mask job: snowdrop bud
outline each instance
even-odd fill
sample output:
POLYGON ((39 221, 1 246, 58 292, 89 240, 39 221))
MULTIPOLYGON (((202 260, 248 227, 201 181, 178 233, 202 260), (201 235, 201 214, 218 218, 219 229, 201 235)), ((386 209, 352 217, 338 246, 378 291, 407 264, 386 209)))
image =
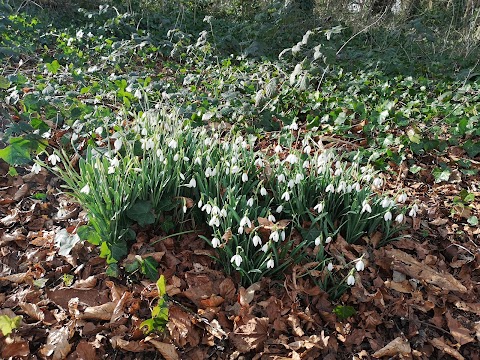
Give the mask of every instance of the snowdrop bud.
POLYGON ((173 159, 175 162, 179 160, 179 154, 175 154, 173 159))
POLYGON ((252 207, 254 202, 254 199, 253 198, 249 198, 247 202, 247 206, 252 207))
POLYGON ((403 213, 401 213, 397 215, 395 219, 396 222, 398 223, 402 223, 404 219, 404 217, 403 213))
POLYGON ((191 188, 195 188, 196 186, 196 182, 195 178, 192 178, 189 183, 190 184, 186 185, 187 187, 191 188))
POLYGON ((275 263, 273 259, 269 259, 271 260, 268 260, 266 265, 268 269, 269 268, 274 268, 275 264, 275 263))
POLYGON ((121 138, 117 138, 114 143, 114 150, 117 152, 121 149, 123 142, 121 138))
POLYGON ((365 267, 365 264, 364 263, 361 259, 357 262, 356 263, 355 267, 357 271, 363 271, 365 267))
POLYGON ((282 233, 280 234, 282 241, 284 241, 286 237, 286 234, 284 230, 280 232, 282 233))
POLYGON ((347 279, 347 285, 352 286, 355 284, 355 277, 353 275, 349 275, 347 279))
POLYGON ((281 213, 283 210, 283 206, 281 205, 276 208, 276 213, 281 213))
POLYGON ((329 264, 327 266, 328 271, 330 271, 330 273, 333 269, 333 265, 330 261, 329 264))
POLYGON ((199 207, 201 209, 203 204, 202 200, 199 200, 198 203, 197 207, 198 205, 198 209, 199 207))
POLYGON ((332 236, 331 238, 330 236, 326 238, 325 241, 326 244, 330 243, 332 240, 332 236))
POLYGON ((321 239, 320 237, 316 237, 315 240, 315 246, 319 246, 321 243, 321 239))
POLYGON ((80 193, 89 194, 90 190, 89 184, 86 184, 80 191, 80 193))
POLYGON ((252 239, 253 245, 256 246, 261 245, 262 242, 260 237, 257 235, 255 235, 252 239))
POLYGON ((392 219, 392 213, 389 211, 385 213, 384 216, 384 220, 387 221, 391 221, 392 219))
POLYGON ((220 240, 218 238, 214 237, 212 240, 212 247, 214 248, 218 248, 216 247, 220 246, 220 240))
POLYGON ((263 196, 266 196, 267 195, 267 191, 263 186, 260 190, 260 194, 263 196))
POLYGON ((186 213, 187 211, 187 207, 185 204, 183 207, 183 213, 186 213))
POLYGON ((242 176, 242 180, 243 182, 247 182, 248 181, 248 177, 247 173, 243 173, 242 176))

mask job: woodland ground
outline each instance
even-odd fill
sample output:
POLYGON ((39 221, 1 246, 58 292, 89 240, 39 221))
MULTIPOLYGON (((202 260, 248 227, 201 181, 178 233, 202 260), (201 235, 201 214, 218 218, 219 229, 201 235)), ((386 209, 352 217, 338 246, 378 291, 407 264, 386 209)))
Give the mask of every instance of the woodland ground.
MULTIPOLYGON (((22 318, 8 337, 0 333, 0 358, 36 359, 353 359, 390 358, 440 359, 480 359, 480 250, 478 220, 480 214, 479 86, 475 76, 475 62, 467 65, 468 55, 458 59, 456 73, 449 66, 433 59, 413 64, 400 57, 390 58, 387 54, 406 49, 365 47, 368 36, 344 53, 329 56, 350 38, 331 25, 319 31, 325 57, 320 74, 304 67, 306 83, 288 84, 296 63, 315 52, 313 45, 301 50, 302 57, 280 64, 268 57, 220 58, 213 47, 242 46, 254 54, 265 44, 252 42, 253 46, 238 45, 225 34, 215 36, 215 22, 200 22, 211 37, 186 30, 165 34, 173 20, 164 17, 161 35, 139 30, 134 19, 91 10, 79 24, 57 26, 23 13, 2 19, 2 60, 0 73, 2 148, 20 138, 28 144, 3 150, 0 167, 0 315, 22 318), (240 286, 238 276, 227 276, 212 259, 213 249, 198 235, 206 231, 171 237, 153 229, 139 230, 129 256, 154 257, 167 281, 169 321, 165 332, 146 336, 140 328, 141 322, 149 318, 159 295, 154 283, 139 272, 124 273, 118 278, 109 277, 98 249, 87 242, 78 242, 67 256, 60 256, 54 239, 63 228, 70 233, 86 221, 86 213, 63 191, 62 181, 43 169, 36 175, 31 169, 35 151, 63 146, 76 120, 85 123, 85 139, 97 139, 94 131, 103 120, 124 111, 127 117, 147 106, 135 96, 135 89, 146 89, 152 83, 151 105, 167 97, 181 108, 186 119, 201 126, 213 124, 212 113, 221 113, 235 125, 260 136, 262 148, 274 147, 280 127, 298 121, 298 133, 313 133, 324 146, 346 153, 359 150, 384 173, 385 191, 394 194, 401 188, 420 208, 417 218, 408 217, 402 238, 377 249, 375 236, 365 237, 356 245, 347 244, 340 236, 327 250, 353 260, 364 254, 366 266, 353 286, 337 299, 332 299, 313 282, 304 265, 287 269, 282 280, 266 279, 247 288, 240 286), (274 76, 280 80, 271 110, 258 97, 258 90, 274 76), (222 84, 240 84, 244 87, 229 98, 222 84), (346 318, 333 311, 339 305, 356 310, 346 318), (340 38, 333 44, 324 40, 338 33, 340 38), (354 65, 360 56, 364 62, 361 70, 354 65), (47 132, 50 136, 42 142, 40 134, 47 132)), ((410 48, 409 57, 423 57, 410 48)))

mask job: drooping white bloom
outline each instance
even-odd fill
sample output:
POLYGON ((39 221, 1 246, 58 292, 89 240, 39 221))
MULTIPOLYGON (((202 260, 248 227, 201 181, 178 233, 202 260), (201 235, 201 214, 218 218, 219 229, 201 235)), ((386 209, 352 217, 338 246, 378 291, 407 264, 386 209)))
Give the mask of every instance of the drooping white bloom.
POLYGON ((280 237, 278 232, 276 231, 274 231, 270 234, 269 239, 275 241, 273 242, 278 242, 280 237))
POLYGON ((418 205, 417 204, 413 204, 413 205, 409 213, 409 216, 414 217, 416 217, 417 213, 419 209, 418 205))
POLYGON ((183 213, 185 214, 187 211, 187 207, 185 204, 183 207, 183 213))
POLYGON ((383 180, 380 178, 378 177, 373 180, 372 185, 377 188, 380 188, 383 184, 383 180))
POLYGON ((327 265, 328 272, 329 270, 330 272, 333 270, 333 266, 332 262, 328 262, 330 263, 327 265))
POLYGON ((169 142, 168 147, 169 147, 173 149, 176 149, 178 145, 177 141, 174 139, 173 139, 169 142))
POLYGON ((298 184, 304 179, 304 175, 299 173, 300 174, 296 174, 295 181, 296 184, 298 184))
POLYGON ((254 246, 258 246, 262 244, 261 238, 256 234, 255 235, 252 239, 253 244, 254 246))
POLYGON ((353 184, 352 187, 354 189, 358 192, 361 190, 361 187, 359 183, 357 182, 353 184))
POLYGON ((339 185, 336 190, 337 193, 341 193, 342 191, 346 191, 346 182, 344 181, 340 181, 339 185))
POLYGON ((279 183, 281 183, 285 182, 285 175, 283 174, 279 174, 281 175, 278 175, 277 179, 279 183))
POLYGON ((291 122, 293 123, 289 126, 287 127, 291 130, 296 130, 294 131, 298 130, 298 126, 296 122, 294 121, 295 122, 291 122))
POLYGON ((281 240, 284 241, 286 237, 286 234, 284 230, 282 230, 280 234, 281 240))
POLYGON ((403 194, 398 195, 397 200, 397 202, 401 203, 405 203, 406 199, 407 201, 407 195, 405 193, 401 193, 403 194))
POLYGON ((185 185, 186 187, 191 188, 195 188, 196 186, 196 182, 195 178, 192 178, 189 183, 185 185))
POLYGON ((247 216, 245 216, 241 219, 240 223, 240 227, 244 228, 247 224, 248 228, 251 228, 252 226, 252 224, 250 220, 247 216))
POLYGON ((311 147, 308 145, 304 147, 303 151, 304 153, 309 154, 311 151, 311 147))
POLYGON ((248 175, 247 173, 243 173, 242 176, 242 182, 247 182, 248 180, 248 175))
POLYGON ((225 208, 223 208, 219 211, 221 212, 219 213, 221 217, 225 217, 223 218, 227 217, 227 212, 225 208))
POLYGON ((200 157, 196 157, 194 160, 194 164, 201 165, 201 161, 200 157))
POLYGON ((362 259, 360 259, 360 260, 356 262, 355 267, 358 272, 363 271, 365 269, 365 265, 362 259))
POLYGON ((178 153, 174 155, 173 159, 175 162, 179 160, 179 154, 178 153))
POLYGON ((285 161, 291 163, 289 164, 294 164, 298 162, 298 158, 297 156, 293 154, 289 154, 286 158, 285 161))
POLYGON ((310 162, 307 160, 306 159, 303 163, 302 167, 305 168, 309 168, 310 166, 310 162))
POLYGON ((362 203, 362 207, 361 214, 363 214, 365 212, 371 213, 372 211, 371 207, 367 200, 364 200, 362 203))
POLYGON ((203 206, 201 210, 207 212, 205 213, 210 214, 212 209, 212 208, 211 204, 207 203, 204 205, 203 206))
POLYGON ((280 205, 276 208, 276 213, 281 213, 283 211, 283 207, 284 206, 280 205))
POLYGON ((231 261, 231 263, 235 263, 236 267, 239 267, 241 264, 243 260, 242 258, 239 254, 235 254, 237 255, 232 256, 231 261))
POLYGON ((48 156, 48 160, 51 164, 55 166, 58 163, 56 162, 60 162, 60 160, 59 156, 55 154, 52 154, 48 156))
POLYGON ((326 244, 330 243, 332 240, 332 236, 331 238, 330 236, 326 238, 325 241, 326 244))
POLYGON ((274 268, 275 264, 275 263, 273 259, 269 259, 267 262, 266 266, 268 267, 266 268, 274 268))
POLYGON ((269 221, 275 223, 276 221, 276 217, 275 219, 274 215, 270 214, 267 218, 269 221))
POLYGON ((213 227, 214 226, 219 227, 220 225, 220 221, 218 216, 216 215, 212 216, 212 217, 209 222, 209 226, 213 227))
POLYGON ((384 220, 387 221, 391 221, 392 219, 392 213, 389 211, 385 213, 384 216, 384 220))
POLYGON ((240 168, 236 165, 234 165, 231 169, 231 173, 234 174, 238 173, 240 170, 240 168))
POLYGON ((253 198, 249 198, 247 201, 247 206, 252 207, 254 203, 254 199, 253 198))
POLYGON ((314 210, 318 212, 319 213, 321 213, 323 211, 324 207, 324 203, 322 202, 318 203, 314 208, 314 210))
POLYGON ((396 222, 398 223, 402 223, 404 219, 404 217, 403 213, 401 213, 397 215, 395 219, 396 222))
POLYGON ((391 201, 388 197, 384 197, 386 198, 383 198, 381 202, 381 206, 384 208, 387 208, 391 206, 391 201))
POLYGON ((355 284, 355 277, 353 275, 349 275, 347 279, 347 285, 352 286, 355 284))
POLYGON ((320 237, 316 237, 314 242, 315 244, 315 246, 319 246, 321 243, 321 239, 320 237))
POLYGON ((269 247, 268 248, 268 243, 267 243, 263 245, 261 249, 265 254, 267 252, 269 247))
POLYGON ((254 163, 255 165, 255 166, 259 167, 263 167, 263 160, 261 158, 257 158, 254 163))
POLYGON ((275 153, 278 153, 282 151, 282 147, 279 145, 277 145, 274 149, 275 153))
POLYGON ((282 200, 289 201, 290 199, 290 193, 287 191, 283 193, 281 197, 282 200))
POLYGON ((214 248, 218 248, 216 247, 220 246, 220 240, 218 238, 214 237, 211 242, 212 243, 212 247, 214 248))
POLYGON ((32 173, 37 174, 41 171, 41 166, 37 163, 36 163, 32 166, 31 171, 32 173))
POLYGON ((329 184, 325 190, 328 194, 328 192, 333 193, 335 192, 335 189, 333 184, 329 184))
POLYGON ((339 176, 341 175, 343 171, 342 168, 337 168, 334 173, 335 176, 339 176))
POLYGON ((123 144, 123 140, 121 138, 117 138, 114 142, 114 150, 117 152, 121 149, 123 144))
POLYGON ((86 184, 80 191, 80 193, 88 194, 90 193, 90 189, 89 184, 86 184))
POLYGON ((290 179, 287 185, 288 188, 292 189, 295 185, 295 184, 294 180, 290 179))
POLYGON ((201 210, 203 203, 201 199, 198 201, 197 207, 198 205, 198 209, 199 207, 201 210))
POLYGON ((266 196, 267 195, 267 191, 263 186, 260 190, 260 194, 263 196, 266 196))

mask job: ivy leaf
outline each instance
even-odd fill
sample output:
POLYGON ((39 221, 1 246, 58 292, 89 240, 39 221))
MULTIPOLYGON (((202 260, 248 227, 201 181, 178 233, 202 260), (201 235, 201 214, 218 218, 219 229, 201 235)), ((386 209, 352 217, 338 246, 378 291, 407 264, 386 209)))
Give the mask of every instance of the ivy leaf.
POLYGON ((142 227, 143 227, 149 224, 153 224, 155 221, 155 217, 152 211, 152 207, 150 201, 137 201, 127 212, 127 216, 132 220, 138 223, 142 227))
POLYGON ((451 171, 449 168, 436 168, 432 171, 432 175, 434 176, 436 184, 437 183, 439 183, 443 181, 448 181, 450 177, 451 171))
POLYGON ((345 306, 339 305, 335 307, 333 311, 339 318, 339 319, 344 320, 351 316, 355 315, 356 314, 356 310, 351 306, 345 306))
POLYGON ((150 256, 144 259, 143 260, 141 266, 142 273, 146 275, 149 279, 153 281, 157 281, 159 277, 157 267, 158 269, 158 264, 154 259, 154 258, 150 256))
POLYGON ((15 329, 19 326, 22 319, 22 317, 18 316, 11 318, 9 316, 5 315, 0 315, 0 331, 2 332, 4 336, 8 336, 15 329))

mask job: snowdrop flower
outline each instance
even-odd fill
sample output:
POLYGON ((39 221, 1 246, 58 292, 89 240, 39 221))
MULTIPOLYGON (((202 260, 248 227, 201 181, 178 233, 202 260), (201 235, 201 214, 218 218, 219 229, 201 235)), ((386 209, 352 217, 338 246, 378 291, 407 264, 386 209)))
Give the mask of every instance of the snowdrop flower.
POLYGON ((183 207, 183 213, 185 214, 187 211, 187 207, 185 204, 183 207))
POLYGON ((358 262, 357 260, 355 267, 358 272, 363 271, 365 269, 365 265, 362 259, 361 258, 358 262))
POLYGON ((254 203, 254 199, 253 198, 249 198, 247 202, 247 206, 252 207, 254 203))
POLYGON ((208 214, 210 214, 212 209, 212 206, 211 205, 207 203, 208 204, 206 204, 202 207, 202 211, 204 211, 208 214))
POLYGON ((333 266, 332 262, 328 262, 330 263, 327 265, 328 272, 329 270, 330 272, 333 270, 333 266))
POLYGON ((212 216, 212 217, 209 222, 209 226, 213 227, 214 226, 219 227, 220 225, 220 221, 217 215, 216 215, 212 216))
POLYGON ((357 182, 353 184, 352 187, 354 189, 358 192, 361 190, 361 187, 359 183, 357 182))
POLYGON ((277 145, 274 149, 275 153, 278 153, 282 151, 282 147, 279 145, 277 145))
POLYGON ((324 203, 322 202, 318 203, 314 208, 314 210, 318 212, 319 213, 321 213, 323 211, 324 207, 324 203))
POLYGON ((253 244, 255 247, 261 245, 262 242, 260 237, 256 234, 255 235, 252 239, 253 244))
POLYGON ((90 190, 89 184, 86 184, 80 191, 80 193, 89 194, 90 190))
POLYGON ((287 185, 288 188, 292 189, 295 185, 295 184, 294 180, 290 179, 287 185))
POLYGON ((335 189, 333 184, 329 184, 326 189, 325 191, 328 193, 328 192, 333 193, 335 192, 335 189))
POLYGON ((285 240, 286 236, 286 234, 284 230, 282 230, 280 234, 280 236, 283 242, 285 240))
POLYGON ((201 199, 198 201, 197 207, 198 205, 198 209, 199 207, 201 210, 203 203, 201 199))
POLYGON ((307 160, 306 159, 303 163, 302 167, 305 168, 309 168, 310 166, 310 162, 307 160))
POLYGON ((294 164, 298 162, 298 160, 297 156, 293 154, 289 154, 285 160, 285 161, 291 163, 289 164, 294 164))
POLYGON ((168 147, 173 148, 171 149, 176 149, 178 145, 177 141, 173 139, 168 143, 168 147))
POLYGON ((140 89, 137 89, 134 94, 134 95, 137 99, 141 99, 142 97, 142 95, 140 89))
POLYGON ((380 178, 378 177, 373 180, 372 185, 377 188, 380 188, 383 184, 383 180, 380 178))
POLYGON ((404 219, 404 217, 403 213, 401 213, 397 215, 395 219, 396 222, 398 223, 402 223, 404 219))
POLYGON ((372 211, 371 207, 367 200, 364 200, 362 204, 362 208, 361 213, 362 214, 365 212, 371 213, 372 211))
POLYGON ((273 242, 278 242, 280 237, 279 238, 279 233, 276 231, 274 231, 270 234, 269 239, 275 241, 273 242))
POLYGON ((392 219, 392 213, 389 211, 385 213, 384 216, 384 220, 387 221, 391 221, 392 219))
POLYGON ((345 181, 341 181, 339 184, 339 185, 336 191, 337 193, 341 193, 341 192, 346 190, 346 183, 345 181))
POLYGON ((263 160, 261 158, 257 158, 254 163, 255 165, 255 166, 259 167, 263 167, 263 160))
POLYGON ((295 181, 296 184, 298 184, 304 179, 304 175, 302 174, 296 174, 295 181))
POLYGON ((417 204, 413 204, 413 205, 409 213, 409 216, 414 217, 416 217, 417 213, 419 209, 418 205, 417 204))
POLYGON ((274 223, 276 222, 276 217, 275 219, 274 215, 270 214, 267 219, 271 222, 274 223))
POLYGON ((216 247, 220 246, 220 240, 218 238, 214 237, 211 242, 212 243, 212 247, 214 248, 218 248, 216 247))
POLYGON ((194 161, 194 164, 201 165, 201 161, 200 157, 196 157, 194 161))
POLYGON ((273 259, 269 259, 267 262, 266 266, 268 267, 266 268, 274 268, 275 264, 275 263, 273 259))
POLYGON ((282 200, 289 201, 290 199, 290 195, 288 191, 287 191, 283 193, 281 197, 282 200))
POLYGON ((234 174, 239 172, 240 170, 240 168, 236 165, 234 165, 231 169, 231 173, 234 174))
POLYGON ((311 147, 308 145, 304 147, 303 151, 305 154, 309 154, 311 151, 311 147))
POLYGON ((222 210, 221 208, 219 215, 220 213, 220 216, 225 218, 226 216, 227 218, 227 212, 225 208, 223 208, 222 210))
POLYGON ((405 202, 407 199, 407 195, 404 193, 400 194, 397 198, 397 202, 401 203, 405 203, 405 202))
POLYGON ((315 246, 319 246, 321 243, 321 239, 320 237, 316 237, 314 242, 315 244, 315 246))
POLYGON ((248 177, 247 173, 243 173, 242 176, 242 182, 246 182, 248 181, 248 177))
POLYGON ((283 174, 279 174, 281 175, 278 175, 277 179, 279 183, 281 183, 285 182, 285 175, 283 174))
POLYGON ((268 250, 268 244, 264 244, 261 249, 265 254, 268 250))
POLYGON ((36 163, 32 166, 31 171, 32 173, 37 174, 41 171, 41 166, 38 164, 36 163))
POLYGON ((291 130, 296 130, 294 131, 298 130, 298 126, 296 122, 295 121, 289 126, 287 127, 291 130))
POLYGON ((148 151, 154 148, 154 143, 153 139, 149 139, 145 140, 146 139, 141 139, 142 144, 141 148, 147 151, 148 151))
POLYGON ((122 148, 123 142, 121 138, 117 138, 114 142, 114 150, 117 152, 122 148))
POLYGON ((331 238, 330 236, 326 238, 325 241, 326 244, 330 243, 332 240, 332 236, 331 238))
POLYGON ((334 173, 335 176, 340 176, 342 174, 343 170, 341 168, 337 168, 334 173))
POLYGON ((235 254, 237 255, 232 256, 231 261, 231 263, 235 263, 236 267, 239 267, 241 264, 243 260, 242 258, 239 254, 235 254))
POLYGON ((349 275, 347 279, 347 285, 352 286, 355 284, 355 277, 353 275, 349 275))
POLYGON ((276 208, 276 213, 281 213, 283 210, 283 206, 281 205, 276 208))
POLYGON ((260 190, 260 194, 263 196, 266 196, 267 195, 267 191, 263 186, 260 190))
POLYGON ((51 164, 55 166, 57 162, 60 162, 60 160, 59 156, 55 154, 50 154, 52 155, 48 156, 48 161, 52 163, 51 164))
POLYGON ((173 159, 175 162, 179 160, 179 154, 175 154, 173 159))
POLYGON ((245 216, 241 219, 240 223, 240 227, 244 228, 247 224, 248 228, 251 228, 252 226, 252 224, 250 220, 247 216, 245 216))
POLYGON ((191 188, 195 188, 196 186, 196 182, 195 178, 192 178, 189 183, 185 185, 186 187, 191 188))
POLYGON ((391 206, 392 204, 391 205, 391 200, 387 197, 386 197, 381 201, 381 205, 383 208, 387 208, 391 206))

